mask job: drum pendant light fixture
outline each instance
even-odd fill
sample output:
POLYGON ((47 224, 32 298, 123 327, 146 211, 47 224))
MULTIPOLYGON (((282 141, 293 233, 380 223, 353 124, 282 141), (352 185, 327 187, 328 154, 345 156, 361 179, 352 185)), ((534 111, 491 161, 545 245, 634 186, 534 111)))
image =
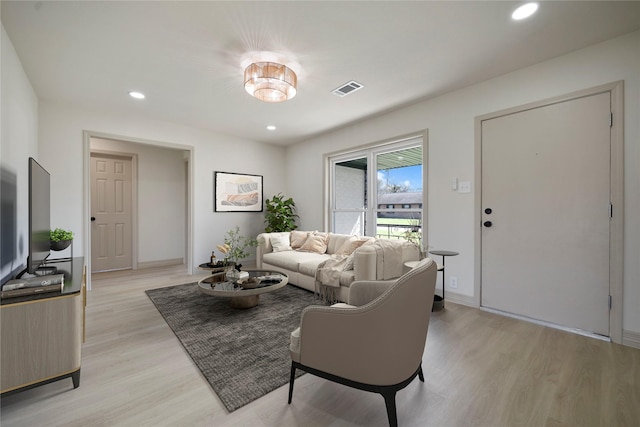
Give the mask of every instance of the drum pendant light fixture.
POLYGON ((251 95, 262 101, 274 103, 286 101, 294 97, 297 92, 297 77, 294 71, 285 65, 273 62, 254 62, 247 66, 244 72, 244 80, 245 90, 251 95))

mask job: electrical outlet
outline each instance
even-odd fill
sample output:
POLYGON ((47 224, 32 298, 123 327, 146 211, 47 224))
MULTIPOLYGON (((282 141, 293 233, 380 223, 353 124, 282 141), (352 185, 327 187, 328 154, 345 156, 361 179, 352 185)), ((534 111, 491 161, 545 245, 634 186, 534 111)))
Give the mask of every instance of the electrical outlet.
POLYGON ((450 288, 453 289, 457 289, 458 287, 458 281, 457 277, 453 276, 451 276, 450 279, 450 288))

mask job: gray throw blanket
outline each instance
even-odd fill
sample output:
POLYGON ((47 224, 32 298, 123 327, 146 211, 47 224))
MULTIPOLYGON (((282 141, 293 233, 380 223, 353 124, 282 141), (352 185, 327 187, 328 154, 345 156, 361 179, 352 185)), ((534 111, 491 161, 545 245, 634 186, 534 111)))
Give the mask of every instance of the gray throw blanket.
POLYGON ((344 271, 348 257, 343 255, 332 255, 330 258, 320 263, 316 271, 316 281, 315 283, 316 293, 324 302, 333 303, 338 301, 337 294, 340 284, 340 274, 344 271))

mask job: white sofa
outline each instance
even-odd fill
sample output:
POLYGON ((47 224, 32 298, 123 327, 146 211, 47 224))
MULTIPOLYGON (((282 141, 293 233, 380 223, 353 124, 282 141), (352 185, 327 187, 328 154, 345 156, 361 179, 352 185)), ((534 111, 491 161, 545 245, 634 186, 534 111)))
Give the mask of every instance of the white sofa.
MULTIPOLYGON (((402 265, 392 270, 386 266, 375 243, 377 239, 370 237, 361 237, 342 234, 294 231, 292 236, 291 232, 271 233, 263 233, 257 236, 258 241, 256 263, 259 269, 271 269, 286 273, 289 278, 289 283, 311 291, 316 291, 316 271, 321 263, 342 251, 351 244, 358 247, 352 252, 353 269, 346 269, 339 274, 339 287, 336 293, 337 300, 347 301, 350 284, 357 280, 384 280, 400 277, 402 270, 402 265), (310 251, 299 247, 299 236, 312 234, 326 236, 326 251, 310 251), (389 271, 399 271, 395 277, 389 277, 389 271), (289 244, 283 246, 283 242, 289 244)), ((397 240, 392 240, 390 244, 399 246, 402 254, 401 264, 407 261, 416 261, 420 259, 420 253, 418 247, 405 241, 397 240)))

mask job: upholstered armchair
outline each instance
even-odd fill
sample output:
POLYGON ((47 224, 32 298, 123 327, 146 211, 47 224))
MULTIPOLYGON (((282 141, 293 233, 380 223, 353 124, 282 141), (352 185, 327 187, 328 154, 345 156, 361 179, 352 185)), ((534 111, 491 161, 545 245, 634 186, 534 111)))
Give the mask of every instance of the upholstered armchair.
POLYGON ((397 426, 395 393, 407 386, 417 375, 424 382, 421 364, 433 302, 437 270, 436 262, 427 257, 410 271, 394 281, 356 281, 350 287, 348 304, 340 303, 330 307, 320 306, 310 306, 303 310, 300 325, 291 335, 290 353, 292 361, 288 404, 291 404, 296 368, 320 377, 359 389, 382 394, 385 400, 390 426, 397 426))

